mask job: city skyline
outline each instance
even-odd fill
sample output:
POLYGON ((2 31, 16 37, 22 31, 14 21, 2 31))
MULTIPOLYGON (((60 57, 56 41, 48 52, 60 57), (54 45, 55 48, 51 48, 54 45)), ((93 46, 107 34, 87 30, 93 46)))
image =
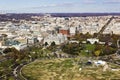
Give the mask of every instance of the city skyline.
POLYGON ((105 12, 110 13, 114 12, 115 13, 119 13, 120 11, 120 0, 66 0, 62 1, 54 0, 3 0, 5 1, 0 1, 0 12, 3 13, 107 13, 105 12))

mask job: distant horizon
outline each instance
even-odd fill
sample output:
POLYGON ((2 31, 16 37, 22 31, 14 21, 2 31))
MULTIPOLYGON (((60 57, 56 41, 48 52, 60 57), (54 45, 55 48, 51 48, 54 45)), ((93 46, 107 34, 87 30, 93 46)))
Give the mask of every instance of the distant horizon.
POLYGON ((45 14, 49 14, 53 17, 80 17, 93 16, 120 16, 120 13, 5 13, 7 14, 0 14, 5 16, 3 17, 8 17, 12 18, 10 17, 17 18, 21 18, 21 16, 30 18, 32 16, 44 16, 45 14))
MULTIPOLYGON (((49 13, 45 12, 47 13, 42 12, 36 13, 35 12, 31 13, 29 12, 19 13, 15 12, 17 13, 12 13, 8 12, 10 13, 2 13, 5 14, 97 14, 95 13, 100 14, 120 14, 120 12, 53 12, 49 13)), ((0 14, 2 14, 1 12, 0 14)))

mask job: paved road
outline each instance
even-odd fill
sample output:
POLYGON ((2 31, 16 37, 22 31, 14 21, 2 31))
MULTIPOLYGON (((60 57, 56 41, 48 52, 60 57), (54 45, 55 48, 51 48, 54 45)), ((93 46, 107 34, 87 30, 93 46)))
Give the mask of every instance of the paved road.
MULTIPOLYGON (((22 67, 34 61, 33 59, 31 62, 27 63, 28 62, 22 63, 15 68, 14 67, 13 74, 16 80, 27 80, 21 73, 21 71, 22 67)), ((43 60, 50 59, 58 58, 57 56, 53 58, 48 57, 44 58, 40 58, 43 60)), ((59 57, 60 58, 76 58, 72 56, 67 57, 69 56, 63 56, 59 57)), ((31 59, 30 58, 30 60, 31 60, 31 59)))
POLYGON ((21 75, 21 71, 20 73, 22 67, 27 64, 29 64, 25 62, 23 63, 22 63, 15 68, 14 67, 13 74, 16 80, 27 80, 21 75))

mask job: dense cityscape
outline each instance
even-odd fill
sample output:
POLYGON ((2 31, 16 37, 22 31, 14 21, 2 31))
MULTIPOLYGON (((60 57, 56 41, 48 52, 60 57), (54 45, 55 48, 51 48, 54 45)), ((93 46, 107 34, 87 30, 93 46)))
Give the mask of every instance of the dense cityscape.
POLYGON ((0 3, 0 80, 120 80, 120 0, 1 0, 0 3))
MULTIPOLYGON (((57 64, 57 60, 63 61, 68 61, 67 63, 55 65, 59 67, 63 65, 68 67, 72 66, 76 66, 75 68, 75 72, 77 71, 78 73, 74 73, 76 74, 70 79, 74 80, 76 75, 79 74, 76 79, 83 80, 85 80, 90 77, 91 78, 88 80, 104 79, 108 79, 109 74, 113 74, 113 77, 110 78, 110 80, 113 79, 117 80, 120 79, 119 75, 120 69, 120 62, 119 64, 120 58, 120 25, 120 16, 118 15, 90 16, 68 17, 56 17, 49 14, 36 15, 32 15, 28 17, 24 17, 24 19, 20 18, 11 18, 10 19, 11 15, 7 18, 8 14, 1 14, 2 18, 1 17, 0 28, 0 79, 3 80, 43 80, 45 76, 38 76, 38 78, 32 75, 29 74, 33 73, 26 72, 26 70, 29 70, 30 66, 36 63, 40 63, 46 65, 50 63, 45 64, 45 60, 51 63, 54 61, 56 62, 53 64, 57 64), (93 69, 95 68, 102 69, 101 75, 103 71, 107 76, 103 76, 99 78, 97 74, 97 72, 95 77, 88 75, 89 77, 85 76, 84 74, 81 78, 81 73, 83 69, 83 73, 85 74, 84 70, 88 69, 93 69), (23 67, 27 65, 30 65, 24 68, 23 67)), ((71 76, 70 74, 66 74, 65 78, 62 75, 58 74, 59 76, 57 77, 48 75, 50 76, 46 77, 47 80, 59 80, 57 79, 64 80, 69 80, 70 78, 66 76, 71 76)), ((39 65, 36 65, 36 66, 32 66, 33 68, 37 66, 39 65)), ((48 71, 46 74, 49 73, 48 71)), ((22 13, 21 16, 22 18, 22 13)), ((35 70, 37 69, 36 67, 35 70)))

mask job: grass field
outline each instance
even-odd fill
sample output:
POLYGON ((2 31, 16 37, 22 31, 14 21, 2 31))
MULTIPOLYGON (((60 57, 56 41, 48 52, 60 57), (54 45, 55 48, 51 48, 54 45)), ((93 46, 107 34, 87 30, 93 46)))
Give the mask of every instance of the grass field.
MULTIPOLYGON (((80 63, 79 64, 77 59, 53 59, 51 60, 37 60, 34 62, 26 66, 22 69, 22 72, 28 80, 120 80, 120 71, 111 71, 109 70, 104 72, 102 71, 102 67, 96 67, 84 65, 80 63), (82 70, 80 72, 79 68, 81 68, 82 66, 82 70)), ((113 68, 120 68, 120 66, 115 65, 111 64, 109 65, 113 68)))

